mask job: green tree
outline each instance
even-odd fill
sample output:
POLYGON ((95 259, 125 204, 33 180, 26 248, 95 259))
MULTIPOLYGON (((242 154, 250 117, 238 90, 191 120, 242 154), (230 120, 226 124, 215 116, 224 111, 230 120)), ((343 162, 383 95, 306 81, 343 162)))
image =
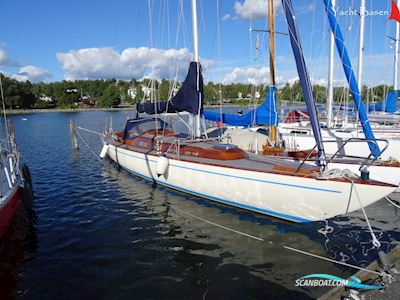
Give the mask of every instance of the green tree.
POLYGON ((218 96, 219 87, 213 84, 213 82, 209 82, 205 85, 204 86, 204 97, 206 102, 212 104, 217 104, 218 102, 219 97, 218 96))
POLYGON ((165 101, 169 99, 170 89, 170 82, 164 79, 163 78, 159 87, 160 100, 165 101))
POLYGON ((136 96, 134 100, 135 100, 135 103, 140 103, 142 100, 144 95, 142 87, 139 83, 136 87, 136 96))
POLYGON ((114 102, 116 99, 120 99, 120 93, 118 87, 114 84, 116 83, 111 83, 105 88, 101 97, 100 98, 100 103, 101 107, 112 107, 114 102))

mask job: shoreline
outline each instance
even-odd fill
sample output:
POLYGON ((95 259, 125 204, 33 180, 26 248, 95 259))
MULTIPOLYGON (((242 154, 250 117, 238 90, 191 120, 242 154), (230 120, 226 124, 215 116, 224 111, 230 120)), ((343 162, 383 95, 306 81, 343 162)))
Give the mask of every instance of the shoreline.
MULTIPOLYGON (((65 113, 95 111, 113 111, 132 110, 136 108, 133 106, 129 106, 129 107, 107 108, 75 108, 67 109, 69 108, 63 109, 59 108, 49 109, 19 109, 5 110, 6 114, 9 115, 23 115, 27 114, 44 113, 52 113, 61 112, 65 113)), ((3 114, 3 110, 1 110, 2 115, 3 114)))
MULTIPOLYGON (((59 112, 66 113, 80 112, 101 111, 116 111, 131 110, 135 110, 137 106, 124 106, 126 107, 108 108, 69 108, 61 109, 63 108, 41 109, 6 109, 5 111, 7 115, 23 115, 27 114, 46 113, 55 113, 59 112)), ((209 108, 218 107, 218 105, 205 105, 204 108, 209 108)), ((224 107, 232 107, 239 106, 241 105, 224 105, 224 107)), ((4 114, 3 110, 1 110, 1 114, 4 114)))
MULTIPOLYGON (((136 110, 136 105, 131 106, 126 106, 114 108, 61 108, 39 109, 6 109, 5 111, 7 115, 23 115, 27 114, 46 113, 59 113, 57 112, 65 113, 80 112, 111 111, 136 110)), ((248 102, 246 105, 242 104, 236 104, 230 103, 222 105, 224 107, 248 107, 248 102)), ((211 105, 207 104, 209 105, 204 105, 204 108, 217 108, 221 105, 211 105)), ((4 113, 3 110, 0 110, 2 115, 4 113)), ((294 104, 299 104, 298 102, 294 104)))

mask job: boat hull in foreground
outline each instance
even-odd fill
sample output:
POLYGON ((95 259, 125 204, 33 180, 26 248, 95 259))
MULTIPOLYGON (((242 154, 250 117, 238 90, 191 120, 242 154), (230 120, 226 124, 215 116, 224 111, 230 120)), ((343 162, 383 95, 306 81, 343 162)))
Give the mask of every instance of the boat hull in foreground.
POLYGON ((295 222, 307 222, 321 220, 348 213, 361 208, 360 200, 363 206, 367 206, 373 203, 394 191, 396 187, 391 185, 368 181, 353 183, 344 179, 318 179, 314 176, 297 176, 293 174, 281 174, 261 171, 264 163, 266 170, 272 162, 252 157, 235 163, 235 167, 217 160, 210 160, 206 162, 182 156, 178 159, 169 157, 168 167, 164 175, 158 176, 156 171, 158 161, 160 157, 155 151, 144 151, 116 142, 108 144, 107 153, 112 160, 129 172, 167 187, 225 204, 295 222), (255 171, 236 167, 247 162, 256 163, 259 169, 255 171))
POLYGON ((12 188, 9 190, 8 195, 7 195, 3 198, 2 199, 0 203, 0 237, 1 239, 9 227, 11 223, 16 212, 21 195, 20 187, 17 185, 12 188))

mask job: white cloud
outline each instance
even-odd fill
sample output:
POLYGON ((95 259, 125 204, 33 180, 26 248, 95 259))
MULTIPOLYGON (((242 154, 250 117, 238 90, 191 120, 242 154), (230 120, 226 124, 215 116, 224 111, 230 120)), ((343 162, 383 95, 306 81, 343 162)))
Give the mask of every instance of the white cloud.
MULTIPOLYGON (((128 79, 134 78, 139 79, 146 77, 173 79, 178 71, 178 79, 183 79, 186 75, 188 69, 188 65, 192 58, 192 54, 187 48, 175 49, 163 49, 142 47, 125 49, 120 53, 111 47, 105 47, 103 48, 89 48, 76 50, 72 50, 66 53, 57 53, 57 58, 65 72, 64 76, 65 80, 107 78, 128 79)), ((209 60, 202 60, 203 67, 206 67, 212 62, 209 60)))
POLYGON ((21 67, 18 73, 11 76, 12 78, 17 80, 20 81, 26 81, 28 80, 33 83, 42 81, 46 81, 50 79, 51 79, 52 76, 48 70, 41 68, 33 66, 23 66, 25 67, 21 67))
POLYGON ((295 77, 289 78, 286 82, 290 85, 288 86, 293 86, 298 80, 299 82, 299 77, 297 76, 295 77))
POLYGON ((229 14, 225 14, 222 19, 222 21, 225 21, 231 19, 231 15, 229 14))
MULTIPOLYGON (((234 9, 236 14, 238 18, 248 20, 263 19, 267 18, 267 4, 268 4, 267 0, 244 0, 244 2, 243 3, 239 1, 235 1, 234 5, 234 9)), ((278 7, 280 5, 280 1, 278 0, 274 0, 274 7, 278 7)))
MULTIPOLYGON (((328 81, 327 79, 322 77, 318 79, 311 77, 310 78, 311 84, 314 85, 318 85, 327 87, 328 81)), ((347 85, 347 81, 344 79, 334 79, 333 81, 333 85, 336 86, 343 86, 347 85)), ((289 86, 293 86, 293 84, 299 81, 299 77, 297 76, 290 78, 283 82, 289 84, 289 86)))
POLYGON ((11 67, 20 66, 20 63, 10 58, 5 50, 0 48, 0 66, 11 67))
POLYGON ((268 80, 268 78, 269 70, 265 67, 258 68, 252 67, 248 67, 246 68, 234 68, 231 72, 226 75, 222 82, 224 84, 236 83, 255 84, 262 84, 260 83, 266 84, 268 80))

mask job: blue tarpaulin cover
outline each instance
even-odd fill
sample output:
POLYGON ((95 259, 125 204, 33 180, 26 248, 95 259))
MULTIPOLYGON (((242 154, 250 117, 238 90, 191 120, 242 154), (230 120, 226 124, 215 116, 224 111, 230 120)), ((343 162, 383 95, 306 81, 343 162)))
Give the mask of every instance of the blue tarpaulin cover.
POLYGON ((217 122, 221 122, 230 125, 239 126, 243 126, 247 127, 257 125, 278 125, 278 118, 276 110, 275 87, 271 85, 269 92, 264 101, 259 107, 250 111, 243 115, 227 114, 222 114, 208 111, 204 111, 204 115, 205 119, 217 122))
POLYGON ((398 91, 396 90, 392 90, 394 91, 389 92, 384 102, 377 103, 371 104, 368 105, 368 111, 378 111, 382 112, 393 113, 397 111, 397 107, 398 91))

